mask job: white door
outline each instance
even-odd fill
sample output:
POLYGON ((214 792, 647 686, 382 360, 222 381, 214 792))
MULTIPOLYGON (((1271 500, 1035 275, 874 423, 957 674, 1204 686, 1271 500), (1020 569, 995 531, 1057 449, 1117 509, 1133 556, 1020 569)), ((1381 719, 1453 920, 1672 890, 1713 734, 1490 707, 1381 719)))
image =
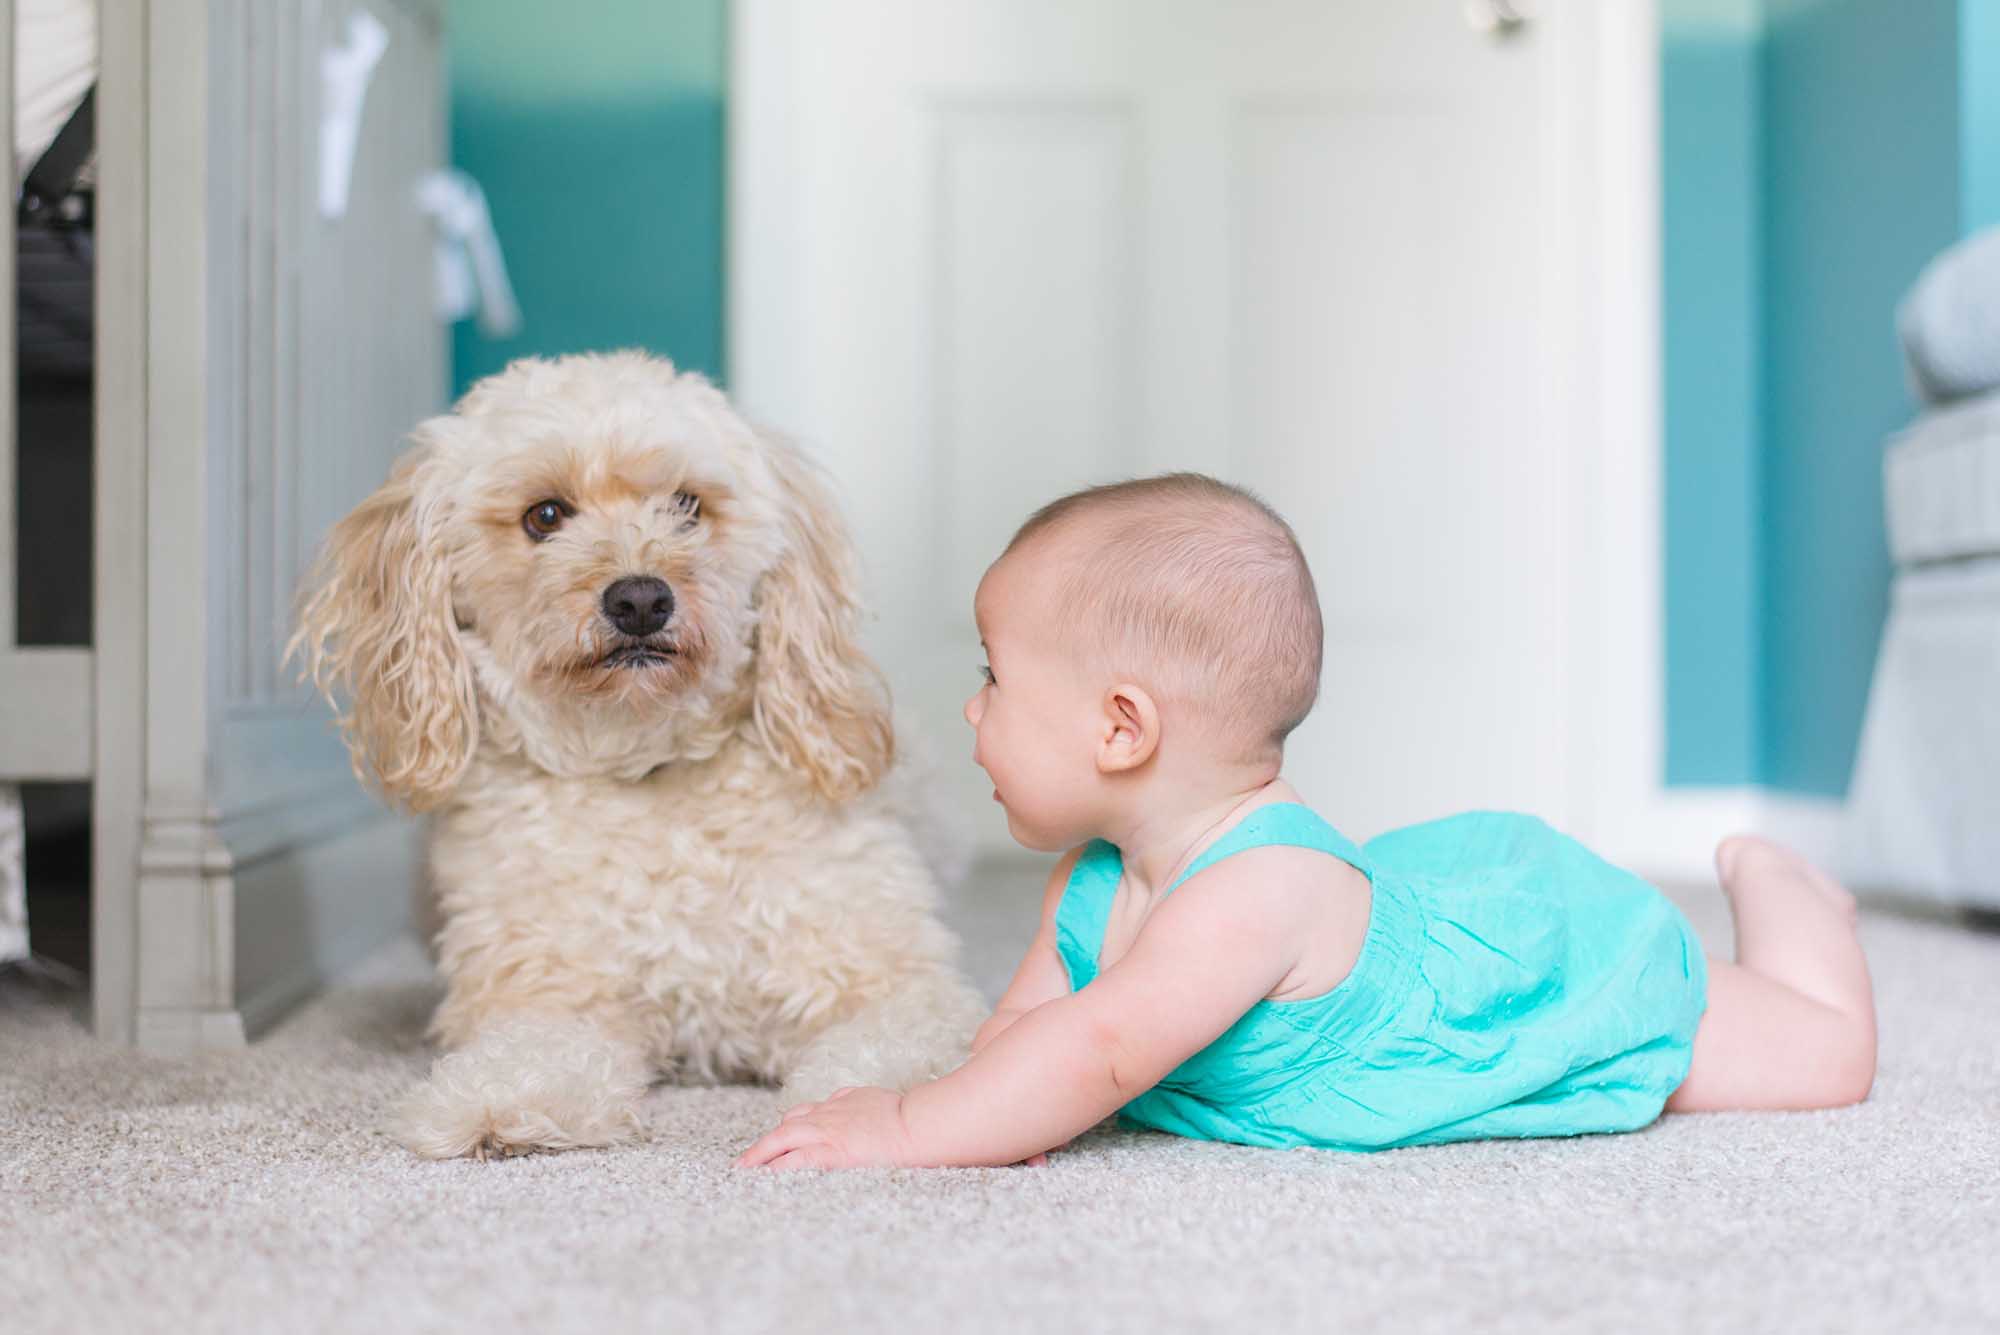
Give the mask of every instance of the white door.
POLYGON ((1289 746, 1286 774, 1337 825, 1356 837, 1458 809, 1496 805, 1568 820, 1578 716, 1566 638, 1585 556, 1573 412, 1563 407, 1586 246, 1568 145, 1588 116, 1587 0, 1543 4, 1533 23, 1499 36, 1471 25, 1465 0, 743 0, 736 7, 731 176, 731 384, 748 411, 804 440, 834 469, 861 537, 875 621, 872 643, 986 851, 1010 847, 959 712, 981 658, 969 611, 978 577, 1030 510, 1072 487, 1166 469, 1199 469, 1252 486, 1300 533, 1324 602, 1328 647, 1320 705, 1289 746))

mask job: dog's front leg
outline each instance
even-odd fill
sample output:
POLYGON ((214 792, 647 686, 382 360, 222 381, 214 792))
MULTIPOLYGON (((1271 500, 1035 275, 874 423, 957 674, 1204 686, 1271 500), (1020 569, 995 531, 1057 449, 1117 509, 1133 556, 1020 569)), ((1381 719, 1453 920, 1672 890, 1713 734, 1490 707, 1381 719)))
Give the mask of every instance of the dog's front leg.
POLYGON ((990 1010, 973 987, 954 972, 942 969, 909 977, 897 991, 822 1031, 805 1046, 784 1078, 783 1093, 788 1104, 821 1100, 843 1086, 878 1086, 900 1090, 955 1070, 968 1056, 971 1037, 990 1010))
POLYGON ((652 1076, 642 1043, 605 1019, 524 1010, 487 1012, 445 1028, 464 1037, 434 1063, 429 1080, 405 1100, 396 1112, 391 1133, 409 1149, 428 1158, 487 1157, 610 1145, 629 1138, 640 1129, 639 1102, 652 1076))

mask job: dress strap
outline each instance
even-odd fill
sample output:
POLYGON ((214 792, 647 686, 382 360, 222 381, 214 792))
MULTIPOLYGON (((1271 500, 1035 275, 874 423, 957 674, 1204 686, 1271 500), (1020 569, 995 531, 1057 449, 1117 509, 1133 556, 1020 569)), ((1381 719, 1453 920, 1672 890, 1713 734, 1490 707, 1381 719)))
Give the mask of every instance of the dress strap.
POLYGON ((1098 955, 1107 925, 1110 907, 1122 875, 1122 857, 1117 847, 1104 840, 1093 840, 1078 857, 1057 907, 1055 918, 1058 952, 1067 971, 1072 991, 1079 990, 1098 975, 1098 955))
POLYGON ((1167 894, 1199 872, 1236 853, 1260 846, 1296 846, 1325 852, 1353 866, 1373 880, 1372 866, 1362 850, 1309 808, 1299 803, 1279 802, 1257 808, 1203 852, 1167 890, 1167 894))
MULTIPOLYGON (((1096 839, 1084 848, 1071 872, 1055 914, 1056 945, 1073 991, 1080 990, 1098 975, 1100 955, 1111 906, 1123 874, 1123 855, 1114 844, 1096 839)), ((1309 808, 1297 803, 1272 803, 1256 809, 1204 851, 1168 889, 1167 894, 1194 875, 1221 860, 1249 848, 1274 845, 1304 847, 1324 852, 1352 865, 1374 881, 1373 866, 1362 851, 1309 808)))

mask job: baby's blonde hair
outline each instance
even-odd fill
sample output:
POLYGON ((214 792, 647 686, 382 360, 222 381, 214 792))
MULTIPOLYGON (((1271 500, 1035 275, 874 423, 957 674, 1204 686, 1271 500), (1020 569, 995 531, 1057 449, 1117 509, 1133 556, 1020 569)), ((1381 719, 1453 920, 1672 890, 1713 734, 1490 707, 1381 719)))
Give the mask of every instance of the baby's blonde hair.
POLYGON ((1324 629, 1313 579, 1292 529, 1275 511, 1249 491, 1201 474, 1181 472, 1087 488, 1046 504, 1021 526, 1002 557, 1030 543, 1068 544, 1047 620, 1067 641, 1115 672, 1137 672, 1143 683, 1200 713, 1224 740, 1241 743, 1246 761, 1269 756, 1304 719, 1317 699, 1324 629))

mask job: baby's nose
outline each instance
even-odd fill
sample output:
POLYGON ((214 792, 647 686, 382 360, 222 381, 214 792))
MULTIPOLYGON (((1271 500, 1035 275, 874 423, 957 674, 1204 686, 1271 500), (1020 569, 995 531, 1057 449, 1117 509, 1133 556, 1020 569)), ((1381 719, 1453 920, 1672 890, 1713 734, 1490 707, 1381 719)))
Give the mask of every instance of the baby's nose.
POLYGON ((983 693, 977 692, 967 700, 963 710, 963 714, 968 724, 977 729, 980 715, 980 704, 983 693))

